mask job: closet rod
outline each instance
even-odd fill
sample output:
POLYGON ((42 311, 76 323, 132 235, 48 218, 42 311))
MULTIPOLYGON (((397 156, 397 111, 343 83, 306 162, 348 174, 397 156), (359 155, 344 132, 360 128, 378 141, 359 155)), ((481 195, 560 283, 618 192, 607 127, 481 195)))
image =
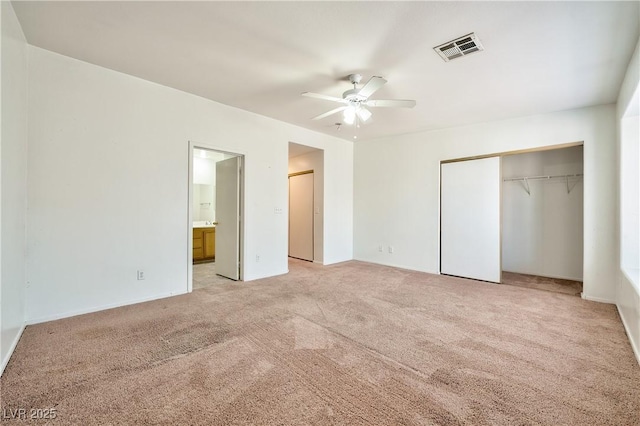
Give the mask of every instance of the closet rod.
POLYGON ((528 181, 531 180, 549 179, 556 178, 564 178, 566 183, 567 191, 568 195, 578 182, 576 181, 574 185, 570 187, 569 182, 569 178, 576 178, 583 177, 583 174, 568 174, 564 175, 556 175, 536 176, 513 178, 506 178, 502 181, 522 181, 524 188, 528 195, 531 195, 531 192, 528 181))
POLYGON ((530 180, 543 179, 562 178, 583 177, 583 174, 568 174, 564 175, 557 175, 535 176, 522 177, 514 178, 506 178, 502 180, 504 181, 519 181, 530 180))

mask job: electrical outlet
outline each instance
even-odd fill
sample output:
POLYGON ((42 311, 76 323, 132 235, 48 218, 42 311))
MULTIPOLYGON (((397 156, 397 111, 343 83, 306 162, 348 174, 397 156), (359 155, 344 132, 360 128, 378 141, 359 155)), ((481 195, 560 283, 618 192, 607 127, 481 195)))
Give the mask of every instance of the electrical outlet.
POLYGON ((382 244, 380 244, 378 248, 378 250, 379 252, 383 252, 384 248, 382 244))
POLYGON ((274 208, 274 213, 277 214, 281 214, 283 213, 283 209, 281 208, 276 208, 278 207, 274 208))
POLYGON ((260 262, 260 256, 258 255, 256 255, 256 262, 260 262))
POLYGON ((143 270, 138 270, 137 273, 137 279, 140 280, 145 280, 145 274, 143 270))
POLYGON ((394 248, 393 246, 389 246, 388 252, 390 253, 394 253, 394 248))

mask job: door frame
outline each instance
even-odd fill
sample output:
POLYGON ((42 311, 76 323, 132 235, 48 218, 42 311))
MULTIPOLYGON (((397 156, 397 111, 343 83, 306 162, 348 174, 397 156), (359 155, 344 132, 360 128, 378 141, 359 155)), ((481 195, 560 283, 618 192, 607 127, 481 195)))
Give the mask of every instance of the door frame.
POLYGON ((245 173, 247 162, 247 155, 245 152, 232 148, 207 143, 203 143, 189 140, 188 143, 188 175, 187 179, 188 187, 187 224, 187 293, 193 292, 193 185, 193 156, 195 149, 201 149, 234 155, 240 157, 240 195, 239 200, 240 204, 239 209, 240 218, 239 237, 240 258, 239 281, 243 281, 245 274, 245 250, 246 246, 245 241, 245 208, 246 203, 245 178, 245 173))
MULTIPOLYGON (((313 262, 321 265, 325 265, 325 259, 327 243, 325 231, 327 217, 325 209, 327 189, 326 180, 327 168, 325 167, 326 159, 326 150, 303 142, 296 142, 289 139, 288 146, 287 160, 288 168, 288 175, 294 174, 298 172, 308 171, 312 170, 314 174, 314 241, 313 262), (298 154, 291 156, 292 145, 306 148, 302 154, 298 154), (300 157, 305 157, 301 161, 300 157)), ((287 207, 289 204, 289 190, 287 181, 287 207)), ((287 246, 290 237, 287 233, 287 246)), ((289 234, 288 223, 288 217, 287 220, 287 231, 289 234)), ((287 259, 288 257, 288 246, 287 248, 287 259)))

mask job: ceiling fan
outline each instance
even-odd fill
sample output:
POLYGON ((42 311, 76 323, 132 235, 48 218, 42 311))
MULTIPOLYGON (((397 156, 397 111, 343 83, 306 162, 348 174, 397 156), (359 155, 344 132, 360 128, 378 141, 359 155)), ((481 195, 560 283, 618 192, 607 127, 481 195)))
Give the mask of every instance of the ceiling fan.
POLYGON ((369 79, 365 85, 358 89, 357 86, 362 79, 362 75, 358 74, 352 74, 348 77, 354 88, 343 92, 342 98, 339 98, 311 92, 303 92, 302 96, 338 102, 344 105, 314 117, 313 120, 319 120, 343 111, 343 121, 348 124, 353 124, 357 118, 365 123, 373 114, 366 107, 372 107, 413 108, 416 104, 416 100, 371 100, 368 98, 384 85, 388 82, 383 78, 378 76, 374 76, 369 79))

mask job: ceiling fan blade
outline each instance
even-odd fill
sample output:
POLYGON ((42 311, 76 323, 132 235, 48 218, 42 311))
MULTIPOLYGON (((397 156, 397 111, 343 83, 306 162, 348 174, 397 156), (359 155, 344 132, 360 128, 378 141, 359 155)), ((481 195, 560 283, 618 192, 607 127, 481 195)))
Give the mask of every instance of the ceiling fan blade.
POLYGON ((313 120, 319 120, 334 114, 342 111, 346 109, 348 107, 346 106, 342 106, 327 112, 319 115, 313 118, 313 120))
POLYGON ((409 108, 413 108, 416 104, 416 100, 368 100, 365 104, 370 107, 392 107, 409 108))
POLYGON ((374 76, 369 79, 369 81, 359 90, 358 94, 366 98, 373 94, 385 84, 388 82, 383 77, 374 76))
POLYGON ((311 92, 304 92, 300 95, 307 97, 315 98, 337 102, 344 103, 344 99, 339 98, 311 92))
POLYGON ((369 110, 364 107, 359 107, 356 112, 361 121, 364 122, 368 121, 371 118, 372 114, 369 110))

